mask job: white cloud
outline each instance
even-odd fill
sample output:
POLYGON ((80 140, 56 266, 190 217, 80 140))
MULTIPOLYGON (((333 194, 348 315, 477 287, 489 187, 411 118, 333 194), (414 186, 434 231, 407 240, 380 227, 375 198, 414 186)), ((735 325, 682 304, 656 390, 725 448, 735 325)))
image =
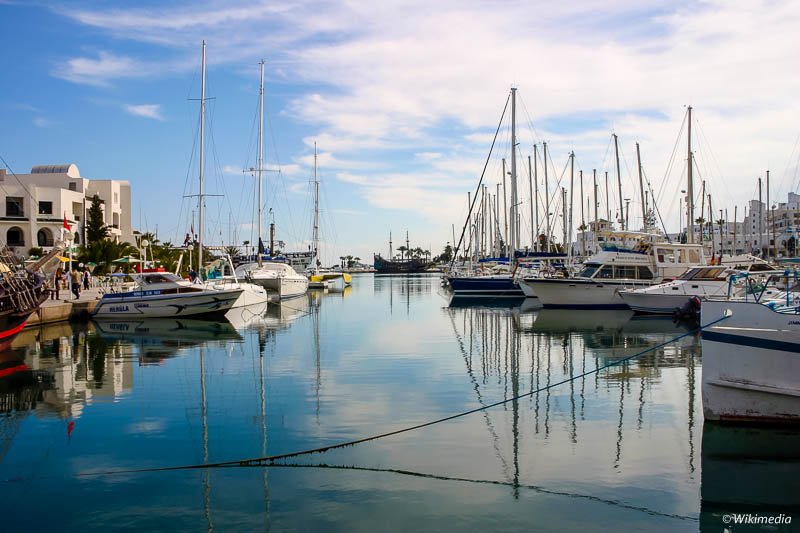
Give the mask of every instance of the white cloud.
POLYGON ((164 118, 161 112, 161 106, 157 104, 147 104, 135 105, 125 104, 123 107, 128 113, 137 116, 155 119, 163 122, 164 118))
POLYGON ((100 51, 97 58, 80 57, 67 60, 66 63, 57 66, 53 73, 54 76, 76 83, 97 86, 108 86, 111 79, 141 77, 146 76, 150 70, 138 60, 125 56, 115 54, 104 51, 100 51))
MULTIPOLYGON (((353 187, 376 207, 413 210, 426 216, 447 211, 443 198, 462 202, 466 191, 475 188, 511 83, 519 87, 518 114, 521 153, 527 156, 533 142, 549 141, 553 172, 560 176, 569 150, 576 150, 576 169, 614 172, 608 138, 613 129, 619 136, 626 197, 635 192, 635 141, 641 142, 643 164, 656 190, 660 189, 687 103, 694 105, 699 126, 696 137, 697 156, 713 194, 729 204, 751 198, 754 180, 770 163, 782 168, 797 133, 799 71, 789 67, 800 44, 800 11, 791 0, 713 0, 673 3, 588 0, 548 5, 546 11, 522 0, 507 1, 500 10, 494 3, 454 0, 384 3, 379 10, 366 0, 341 3, 306 1, 249 4, 207 1, 195 5, 160 9, 66 10, 65 15, 121 38, 157 43, 182 54, 202 37, 214 41, 209 61, 236 63, 253 60, 268 50, 274 52, 273 74, 300 86, 302 91, 283 112, 317 131, 303 139, 307 149, 315 139, 327 158, 320 166, 335 171, 341 187, 353 187), (430 163, 430 168, 413 173, 406 163, 430 163)), ((74 82, 101 85, 155 65, 101 51, 96 58, 76 58, 57 70, 55 75, 74 82)), ((662 199, 665 219, 675 220, 682 158, 680 149, 662 199)), ((307 150, 294 159, 299 177, 312 165, 307 150)), ((508 155, 508 131, 504 128, 497 139, 496 156, 508 155)), ((500 174, 495 167, 486 172, 495 183, 500 174)))
POLYGON ((33 119, 33 121, 34 125, 41 128, 45 128, 50 126, 54 124, 54 122, 50 120, 40 117, 38 117, 33 119))

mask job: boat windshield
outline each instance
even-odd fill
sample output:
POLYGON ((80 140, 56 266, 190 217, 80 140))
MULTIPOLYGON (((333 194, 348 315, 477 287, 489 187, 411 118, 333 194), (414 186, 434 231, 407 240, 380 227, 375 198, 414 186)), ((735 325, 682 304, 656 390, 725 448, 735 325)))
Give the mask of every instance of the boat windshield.
POLYGON ((591 278, 597 270, 599 266, 586 266, 578 275, 578 277, 589 278, 591 278))
POLYGON ((681 276, 679 279, 684 280, 715 280, 723 277, 726 269, 723 267, 707 267, 703 268, 697 268, 691 269, 681 276))
POLYGON ((142 281, 145 283, 155 284, 156 283, 166 283, 173 282, 171 283, 182 281, 180 277, 174 274, 168 273, 159 273, 155 274, 150 274, 142 276, 142 281))

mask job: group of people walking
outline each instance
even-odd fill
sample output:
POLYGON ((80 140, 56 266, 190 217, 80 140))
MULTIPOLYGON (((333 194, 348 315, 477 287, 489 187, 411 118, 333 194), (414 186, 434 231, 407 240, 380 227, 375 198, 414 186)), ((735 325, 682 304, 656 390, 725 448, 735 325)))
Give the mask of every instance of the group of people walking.
POLYGON ((81 284, 84 290, 88 290, 91 284, 91 275, 88 269, 78 270, 80 269, 74 269, 70 271, 65 271, 60 265, 55 272, 50 291, 51 295, 51 299, 55 300, 59 299, 60 289, 66 287, 68 283, 76 300, 80 298, 81 284))

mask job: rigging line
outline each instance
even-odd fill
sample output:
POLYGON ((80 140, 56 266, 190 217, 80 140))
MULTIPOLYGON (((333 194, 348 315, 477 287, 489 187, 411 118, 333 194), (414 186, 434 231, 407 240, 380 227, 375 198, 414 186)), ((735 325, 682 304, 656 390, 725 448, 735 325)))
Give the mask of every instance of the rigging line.
POLYGON ((402 469, 324 464, 326 463, 312 464, 282 464, 263 465, 268 467, 281 468, 298 468, 344 470, 349 470, 382 473, 386 473, 438 480, 523 488, 544 494, 580 499, 586 499, 596 502, 645 513, 650 515, 689 521, 699 521, 699 518, 695 517, 658 511, 647 507, 629 504, 616 500, 585 494, 547 489, 541 486, 515 483, 511 481, 488 480, 458 477, 419 472, 402 469))
POLYGON ((502 125, 503 121, 511 96, 510 91, 505 103, 502 114, 495 133, 481 176, 470 206, 458 243, 453 253, 453 257, 450 266, 451 271, 458 256, 458 252, 462 244, 467 227, 469 225, 472 212, 479 195, 478 195, 489 163, 491 159, 492 154, 497 138, 499 132, 502 125))
MULTIPOLYGON (((193 136, 193 142, 184 183, 182 199, 178 215, 179 226, 176 229, 176 243, 183 242, 177 232, 180 226, 180 222, 183 215, 183 210, 187 200, 186 196, 189 191, 189 178, 193 167, 195 154, 197 149, 198 139, 198 134, 200 118, 198 114, 195 130, 193 136)), ((188 218, 188 209, 186 214, 188 218)))
POLYGON ((582 373, 519 395, 466 411, 401 429, 345 442, 299 451, 249 459, 190 465, 109 471, 91 472, 83 472, 75 475, 79 477, 95 475, 102 475, 199 469, 214 467, 233 467, 262 465, 289 458, 325 452, 404 433, 431 426, 479 412, 546 391, 561 385, 593 374, 597 374, 601 371, 627 362, 650 352, 668 345, 681 339, 695 334, 732 316, 731 314, 726 314, 711 322, 677 336, 671 339, 640 351, 635 354, 617 360, 582 373))
POLYGON ((682 137, 683 132, 686 125, 688 113, 685 113, 682 123, 674 144, 672 154, 669 160, 663 177, 661 183, 657 198, 660 201, 664 192, 668 177, 674 164, 678 148, 678 145, 682 137))
POLYGON ((794 170, 794 174, 791 187, 788 192, 792 192, 797 190, 797 180, 798 172, 800 164, 800 151, 798 151, 798 143, 800 143, 800 134, 799 132, 792 150, 788 159, 786 168, 784 172, 784 177, 781 183, 781 187, 783 187, 783 182, 788 174, 792 163, 792 156, 797 152, 798 155, 794 170))
POLYGON ((652 197, 652 202, 653 208, 661 224, 663 230, 668 242, 672 242, 668 232, 662 216, 658 206, 658 203, 655 199, 654 192, 651 185, 650 181, 647 177, 645 170, 642 167, 642 173, 645 178, 646 183, 652 197))

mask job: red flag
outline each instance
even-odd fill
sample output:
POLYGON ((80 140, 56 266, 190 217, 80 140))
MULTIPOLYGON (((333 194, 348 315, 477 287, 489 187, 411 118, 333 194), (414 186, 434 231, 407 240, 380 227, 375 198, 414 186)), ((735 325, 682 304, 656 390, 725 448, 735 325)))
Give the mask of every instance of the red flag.
POLYGON ((65 214, 64 217, 63 224, 64 228, 68 231, 71 231, 71 229, 67 221, 67 218, 65 214))

